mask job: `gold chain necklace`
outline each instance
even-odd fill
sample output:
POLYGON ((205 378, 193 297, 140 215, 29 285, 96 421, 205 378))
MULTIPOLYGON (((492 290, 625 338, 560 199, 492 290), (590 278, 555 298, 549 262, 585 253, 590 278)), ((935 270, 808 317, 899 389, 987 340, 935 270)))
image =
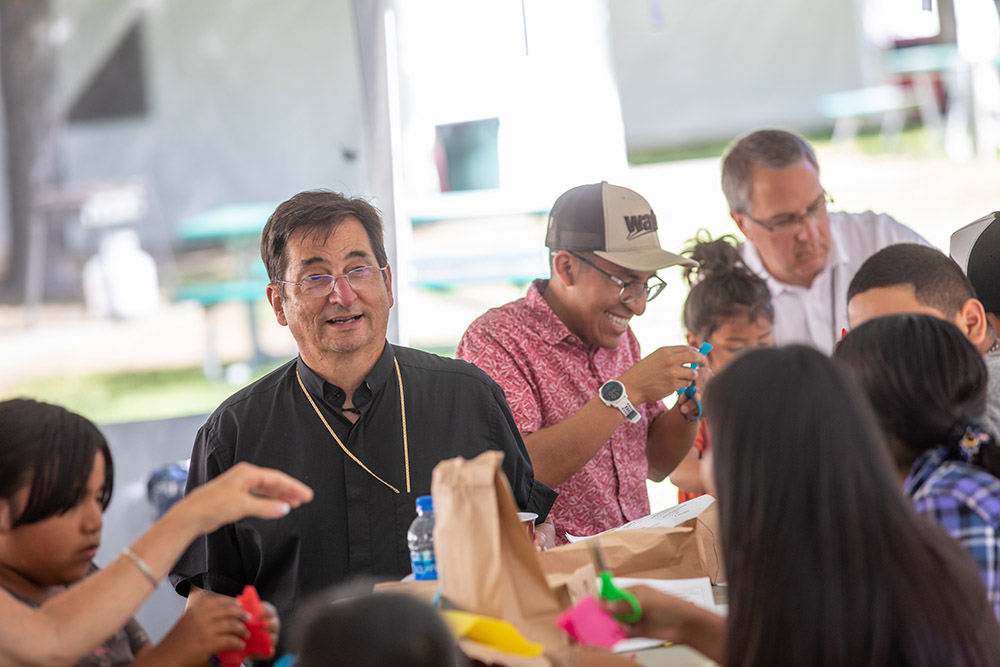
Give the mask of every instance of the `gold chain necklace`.
MULTIPOLYGON (((296 364, 296 375, 299 385, 315 412, 330 434, 335 440, 345 454, 369 474, 397 494, 401 493, 398 489, 381 478, 373 472, 345 446, 329 424, 318 408, 311 395, 304 385, 299 372, 298 366, 296 364)), ((408 442, 405 411, 405 402, 402 379, 398 361, 394 358, 394 365, 397 377, 400 395, 400 410, 401 414, 406 486, 407 493, 411 492, 408 450, 408 442)))

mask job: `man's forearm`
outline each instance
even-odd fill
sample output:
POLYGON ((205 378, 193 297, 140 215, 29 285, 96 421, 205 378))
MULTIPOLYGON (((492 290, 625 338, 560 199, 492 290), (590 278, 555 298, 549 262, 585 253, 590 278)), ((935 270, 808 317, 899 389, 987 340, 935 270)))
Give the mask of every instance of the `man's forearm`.
POLYGON ((673 408, 659 415, 650 426, 646 444, 646 454, 648 465, 648 479, 659 482, 668 476, 685 457, 690 450, 697 434, 698 422, 688 422, 681 413, 679 406, 675 405, 673 408))
POLYGON ((618 409, 607 406, 596 395, 573 415, 557 424, 523 436, 524 442, 530 456, 536 479, 553 488, 565 481, 583 467, 608 440, 623 420, 623 415, 618 409))

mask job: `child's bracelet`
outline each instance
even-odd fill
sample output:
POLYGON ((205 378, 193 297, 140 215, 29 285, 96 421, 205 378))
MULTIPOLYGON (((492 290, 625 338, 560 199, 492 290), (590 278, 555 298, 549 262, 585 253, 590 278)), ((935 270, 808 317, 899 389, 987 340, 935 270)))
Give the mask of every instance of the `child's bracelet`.
POLYGON ((129 547, 127 546, 123 548, 121 554, 131 560, 147 579, 152 583, 154 588, 158 588, 158 580, 157 578, 144 560, 129 547))

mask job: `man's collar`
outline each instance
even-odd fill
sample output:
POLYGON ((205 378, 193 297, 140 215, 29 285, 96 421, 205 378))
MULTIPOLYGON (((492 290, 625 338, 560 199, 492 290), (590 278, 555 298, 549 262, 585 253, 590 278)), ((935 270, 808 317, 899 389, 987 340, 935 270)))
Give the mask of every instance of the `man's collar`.
POLYGON ((837 237, 834 231, 836 222, 831 212, 830 217, 830 238, 831 248, 827 263, 827 267, 840 267, 846 265, 850 260, 845 249, 842 244, 837 242, 837 237))
POLYGON ((765 281, 768 287, 772 297, 777 295, 787 290, 793 289, 793 286, 783 282, 774 277, 765 267, 756 247, 750 240, 743 241, 743 256, 744 264, 754 273, 765 281))
MULTIPOLYGON (((390 378, 393 371, 395 355, 392 346, 387 340, 382 352, 375 364, 366 376, 356 392, 353 403, 356 407, 360 407, 370 399, 374 393, 379 391, 390 378)), ((303 382, 307 389, 313 396, 326 397, 330 390, 343 392, 342 388, 325 380, 310 368, 299 355, 297 362, 297 367, 303 382)))
MULTIPOLYGON (((765 267, 756 247, 750 240, 744 240, 743 245, 743 255, 744 264, 753 272, 766 281, 772 297, 786 291, 803 290, 803 287, 789 284, 774 277, 765 267)), ((845 251, 837 241, 832 229, 834 220, 831 220, 830 248, 824 267, 817 273, 817 277, 824 272, 846 265, 849 259, 845 251)))
POLYGON ((571 332, 562 320, 558 317, 544 298, 543 293, 547 287, 549 281, 545 279, 536 279, 529 288, 527 296, 527 301, 533 311, 538 314, 537 323, 537 332, 544 341, 552 345, 557 344, 567 339, 578 341, 580 345, 587 347, 580 339, 571 332))
POLYGON ((759 276, 766 279, 771 276, 764 266, 756 247, 748 238, 742 242, 742 257, 745 265, 752 271, 759 276))

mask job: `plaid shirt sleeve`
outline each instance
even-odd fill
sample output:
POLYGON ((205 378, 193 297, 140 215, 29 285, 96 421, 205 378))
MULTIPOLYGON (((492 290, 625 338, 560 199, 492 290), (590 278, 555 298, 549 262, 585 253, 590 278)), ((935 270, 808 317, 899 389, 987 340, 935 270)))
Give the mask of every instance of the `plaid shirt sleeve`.
POLYGON ((949 470, 940 469, 937 482, 924 487, 925 493, 919 493, 913 498, 915 511, 931 518, 962 544, 972 557, 984 583, 989 601, 996 615, 1000 619, 1000 578, 997 570, 1000 563, 1000 537, 998 531, 1000 500, 1000 486, 992 476, 986 475, 991 482, 984 484, 979 475, 964 474, 953 468, 949 470))

